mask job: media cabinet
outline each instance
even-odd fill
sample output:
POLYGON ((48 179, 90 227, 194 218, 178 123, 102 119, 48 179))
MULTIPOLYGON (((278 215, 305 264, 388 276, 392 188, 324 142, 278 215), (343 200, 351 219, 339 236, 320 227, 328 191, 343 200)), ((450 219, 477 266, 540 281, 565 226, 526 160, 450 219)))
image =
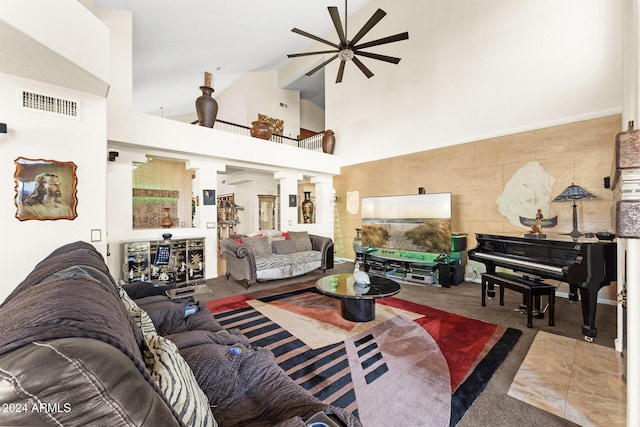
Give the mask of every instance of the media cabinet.
POLYGON ((377 248, 369 248, 363 251, 363 258, 364 270, 373 275, 385 277, 401 282, 417 284, 447 287, 460 284, 464 281, 464 272, 466 264, 466 250, 453 251, 449 254, 441 254, 412 251, 377 248))

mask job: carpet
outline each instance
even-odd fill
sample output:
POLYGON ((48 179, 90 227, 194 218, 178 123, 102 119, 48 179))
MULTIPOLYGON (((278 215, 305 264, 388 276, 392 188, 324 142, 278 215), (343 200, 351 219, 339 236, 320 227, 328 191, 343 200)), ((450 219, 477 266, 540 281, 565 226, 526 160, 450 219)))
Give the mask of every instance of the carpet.
POLYGON ((324 402, 350 410, 367 427, 394 425, 417 426, 455 426, 484 389, 493 374, 520 337, 521 331, 476 320, 393 297, 377 300, 375 320, 363 323, 351 322, 340 317, 340 300, 320 294, 310 282, 271 290, 265 290, 207 302, 208 307, 224 328, 239 328, 253 345, 268 348, 273 352, 280 367, 297 383, 324 402))

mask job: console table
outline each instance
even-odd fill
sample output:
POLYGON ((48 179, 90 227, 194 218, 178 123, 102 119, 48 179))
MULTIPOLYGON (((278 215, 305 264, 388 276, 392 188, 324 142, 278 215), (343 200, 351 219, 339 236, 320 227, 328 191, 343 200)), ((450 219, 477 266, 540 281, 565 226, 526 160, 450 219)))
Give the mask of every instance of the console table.
POLYGON ((142 240, 121 242, 123 258, 123 280, 127 283, 146 281, 157 281, 174 283, 178 287, 203 283, 205 279, 205 260, 204 256, 205 237, 192 237, 194 238, 172 239, 167 242, 172 245, 170 262, 168 266, 154 266, 157 245, 166 242, 162 239, 152 240, 142 240))

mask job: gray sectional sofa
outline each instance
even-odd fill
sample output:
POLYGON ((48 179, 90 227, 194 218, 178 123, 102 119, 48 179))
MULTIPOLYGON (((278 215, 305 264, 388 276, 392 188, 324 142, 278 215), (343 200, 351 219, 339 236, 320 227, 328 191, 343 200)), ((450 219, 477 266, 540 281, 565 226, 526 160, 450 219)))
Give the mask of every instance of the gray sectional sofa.
POLYGON ((226 278, 232 277, 237 280, 246 282, 247 289, 256 282, 294 277, 305 274, 316 269, 321 269, 323 272, 334 267, 334 251, 333 242, 331 238, 309 234, 305 231, 291 232, 283 232, 271 230, 257 233, 251 236, 244 236, 236 238, 225 238, 221 240, 220 245, 226 264, 226 278))

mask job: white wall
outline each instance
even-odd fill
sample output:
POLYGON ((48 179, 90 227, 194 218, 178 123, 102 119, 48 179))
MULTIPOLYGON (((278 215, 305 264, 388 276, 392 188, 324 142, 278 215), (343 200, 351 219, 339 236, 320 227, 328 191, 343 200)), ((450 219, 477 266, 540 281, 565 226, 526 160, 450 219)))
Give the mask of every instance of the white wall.
POLYGON ((93 11, 110 29, 109 49, 111 61, 110 74, 110 88, 107 99, 109 105, 113 105, 122 108, 131 109, 133 104, 133 92, 132 87, 133 83, 132 54, 132 32, 133 34, 132 13, 129 11, 125 11, 109 9, 93 9, 93 11))
POLYGON ((11 1, 3 0, 0 9, 0 50, 2 57, 0 64, 0 72, 23 77, 100 96, 106 96, 108 90, 109 72, 109 29, 89 11, 78 2, 65 0, 31 0, 11 1))
POLYGON ((100 230, 102 241, 92 243, 106 256, 106 203, 105 199, 106 177, 106 99, 18 77, 0 74, 0 109, 2 122, 7 123, 8 134, 0 134, 0 195, 0 228, 4 242, 0 247, 0 258, 3 269, 3 279, 0 283, 0 301, 4 299, 25 277, 39 261, 60 245, 80 240, 91 241, 91 229, 100 230), (14 160, 19 157, 73 162, 77 167, 77 218, 70 220, 41 221, 37 220, 19 221, 16 217, 14 178, 15 167, 14 160), (18 94, 22 89, 50 96, 79 101, 82 115, 79 119, 60 117, 46 113, 25 110, 18 106, 18 94))
POLYGON ((295 139, 299 133, 300 125, 300 95, 298 91, 279 89, 276 71, 249 72, 216 97, 219 105, 218 117, 223 120, 250 127, 252 121, 258 120, 258 114, 264 114, 284 121, 284 135, 295 139))
MULTIPOLYGON (((388 14, 362 41, 368 41, 405 31, 409 32, 409 40, 368 49, 372 52, 401 57, 398 66, 362 57, 361 60, 376 74, 369 80, 350 62, 346 67, 342 84, 334 84, 338 64, 337 60, 326 67, 326 127, 336 131, 336 155, 341 156, 346 165, 533 129, 622 112, 622 0, 601 1, 597 0, 480 0, 462 3, 437 0, 402 2, 372 0, 349 21, 350 32, 358 30, 379 6, 388 14)), ((292 78, 284 74, 304 71, 302 59, 296 57, 281 73, 279 80, 285 82, 292 78)))
POLYGON ((318 132, 325 130, 325 111, 313 103, 307 100, 300 100, 300 127, 311 131, 318 132))

